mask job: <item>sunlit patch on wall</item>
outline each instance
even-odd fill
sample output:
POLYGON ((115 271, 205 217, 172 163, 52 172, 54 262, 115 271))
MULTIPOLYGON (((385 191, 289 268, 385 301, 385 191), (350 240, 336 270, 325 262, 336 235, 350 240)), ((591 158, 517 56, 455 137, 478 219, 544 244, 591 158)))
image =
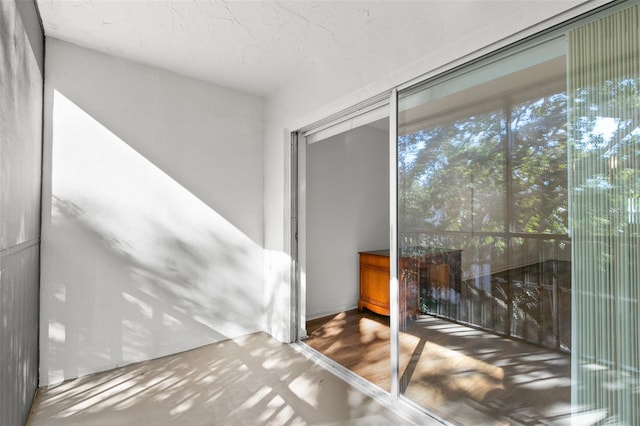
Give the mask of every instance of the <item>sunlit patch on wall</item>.
MULTIPOLYGON (((53 91, 50 223, 45 224, 47 244, 51 247, 43 261, 43 269, 46 276, 44 296, 53 309, 45 309, 46 320, 66 328, 66 335, 57 332, 49 336, 47 350, 52 363, 43 367, 52 371, 64 365, 79 365, 78 374, 85 374, 113 366, 160 356, 255 331, 259 322, 249 314, 262 312, 262 248, 231 223, 131 147, 128 143, 58 91, 53 91)), ((51 383, 63 379, 49 375, 51 383)))
POLYGON ((50 340, 58 342, 65 342, 65 327, 62 323, 55 321, 51 321, 49 324, 49 328, 48 332, 50 340))

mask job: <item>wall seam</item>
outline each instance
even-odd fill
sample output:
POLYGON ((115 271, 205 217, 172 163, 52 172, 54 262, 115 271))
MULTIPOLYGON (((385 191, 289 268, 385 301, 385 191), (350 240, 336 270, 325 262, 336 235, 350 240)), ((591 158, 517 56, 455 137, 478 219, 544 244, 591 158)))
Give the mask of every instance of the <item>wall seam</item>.
POLYGON ((12 257, 40 244, 40 238, 35 238, 37 239, 32 239, 15 245, 4 249, 0 251, 0 259, 4 259, 7 258, 12 257))
MULTIPOLYGON (((37 353, 36 357, 37 367, 37 378, 36 389, 32 398, 32 404, 36 400, 41 384, 41 376, 40 372, 41 362, 41 315, 42 305, 41 301, 42 277, 42 240, 43 218, 44 193, 43 191, 45 183, 44 179, 45 165, 45 134, 46 90, 45 86, 47 48, 47 39, 41 14, 38 5, 37 0, 33 0, 42 31, 42 70, 41 79, 42 83, 41 106, 40 153, 41 151, 40 166, 40 193, 38 245, 39 245, 37 278, 37 294, 36 298, 37 308, 36 316, 37 336, 37 353)), ((30 410, 26 421, 28 422, 32 411, 30 410)))

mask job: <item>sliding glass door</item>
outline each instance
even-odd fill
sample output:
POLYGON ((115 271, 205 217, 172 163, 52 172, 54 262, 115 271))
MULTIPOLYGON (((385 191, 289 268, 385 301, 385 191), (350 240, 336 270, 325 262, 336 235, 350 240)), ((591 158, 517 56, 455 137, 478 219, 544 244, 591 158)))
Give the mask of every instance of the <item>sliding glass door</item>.
POLYGON ((437 79, 401 91, 398 96, 397 141, 397 269, 399 310, 398 363, 398 390, 402 396, 445 419, 459 424, 558 423, 576 421, 580 424, 640 424, 639 339, 640 250, 638 240, 640 217, 640 52, 639 13, 637 3, 521 45, 437 79))

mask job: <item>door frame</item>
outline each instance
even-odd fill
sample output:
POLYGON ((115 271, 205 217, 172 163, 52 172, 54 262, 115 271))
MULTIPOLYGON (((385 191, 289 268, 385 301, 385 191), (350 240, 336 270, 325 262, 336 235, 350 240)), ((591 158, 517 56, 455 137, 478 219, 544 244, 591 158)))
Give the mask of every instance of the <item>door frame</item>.
POLYGON ((513 51, 514 47, 527 43, 533 38, 543 40, 553 36, 554 32, 565 31, 570 27, 585 22, 606 9, 617 7, 634 1, 591 0, 578 5, 533 26, 522 30, 448 63, 442 65, 412 79, 394 85, 388 90, 346 109, 290 133, 289 139, 290 147, 286 153, 289 157, 285 163, 289 170, 288 180, 285 184, 289 199, 284 198, 290 213, 290 222, 287 230, 290 234, 291 276, 290 337, 296 347, 321 364, 383 405, 393 409, 397 413, 409 414, 410 418, 425 423, 442 424, 447 422, 427 412, 400 394, 399 383, 399 344, 398 261, 397 214, 397 93, 444 76, 461 68, 472 66, 474 62, 492 55, 499 55, 505 51, 513 51), (374 385, 338 365, 301 342, 306 336, 306 239, 306 142, 308 137, 338 126, 347 130, 359 126, 359 117, 381 104, 388 105, 389 113, 390 217, 389 232, 390 254, 390 293, 391 314, 390 319, 391 345, 391 393, 382 391, 374 385))
MULTIPOLYGON (((389 108, 392 91, 388 91, 369 99, 343 112, 317 122, 291 133, 290 159, 291 181, 290 179, 291 209, 291 273, 292 280, 291 303, 291 316, 295 323, 291 327, 293 341, 298 341, 307 337, 306 328, 306 241, 307 237, 306 218, 306 189, 307 145, 311 143, 317 143, 333 135, 354 129, 381 118, 391 117, 389 108)), ((395 151, 395 143, 393 149, 395 151)))

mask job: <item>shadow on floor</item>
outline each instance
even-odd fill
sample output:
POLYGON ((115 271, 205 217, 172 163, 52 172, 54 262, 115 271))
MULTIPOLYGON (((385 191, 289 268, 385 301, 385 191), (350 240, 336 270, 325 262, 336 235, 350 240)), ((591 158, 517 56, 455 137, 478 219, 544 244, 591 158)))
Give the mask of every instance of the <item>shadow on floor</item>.
MULTIPOLYGON (((549 423, 560 422, 570 416, 571 402, 570 356, 526 343, 501 337, 484 331, 425 315, 409 322, 400 337, 400 362, 401 388, 406 396, 432 412, 450 421, 461 424, 530 424, 542 421, 549 423)), ((305 343, 352 371, 386 390, 390 388, 389 318, 366 312, 354 310, 308 322, 307 331, 310 337, 305 343)))
POLYGON ((56 386, 40 389, 35 399, 28 422, 29 426, 54 425, 302 425, 308 424, 339 425, 375 424, 380 425, 406 424, 403 420, 305 357, 290 346, 278 342, 263 332, 225 341, 186 352, 68 381, 56 386))

